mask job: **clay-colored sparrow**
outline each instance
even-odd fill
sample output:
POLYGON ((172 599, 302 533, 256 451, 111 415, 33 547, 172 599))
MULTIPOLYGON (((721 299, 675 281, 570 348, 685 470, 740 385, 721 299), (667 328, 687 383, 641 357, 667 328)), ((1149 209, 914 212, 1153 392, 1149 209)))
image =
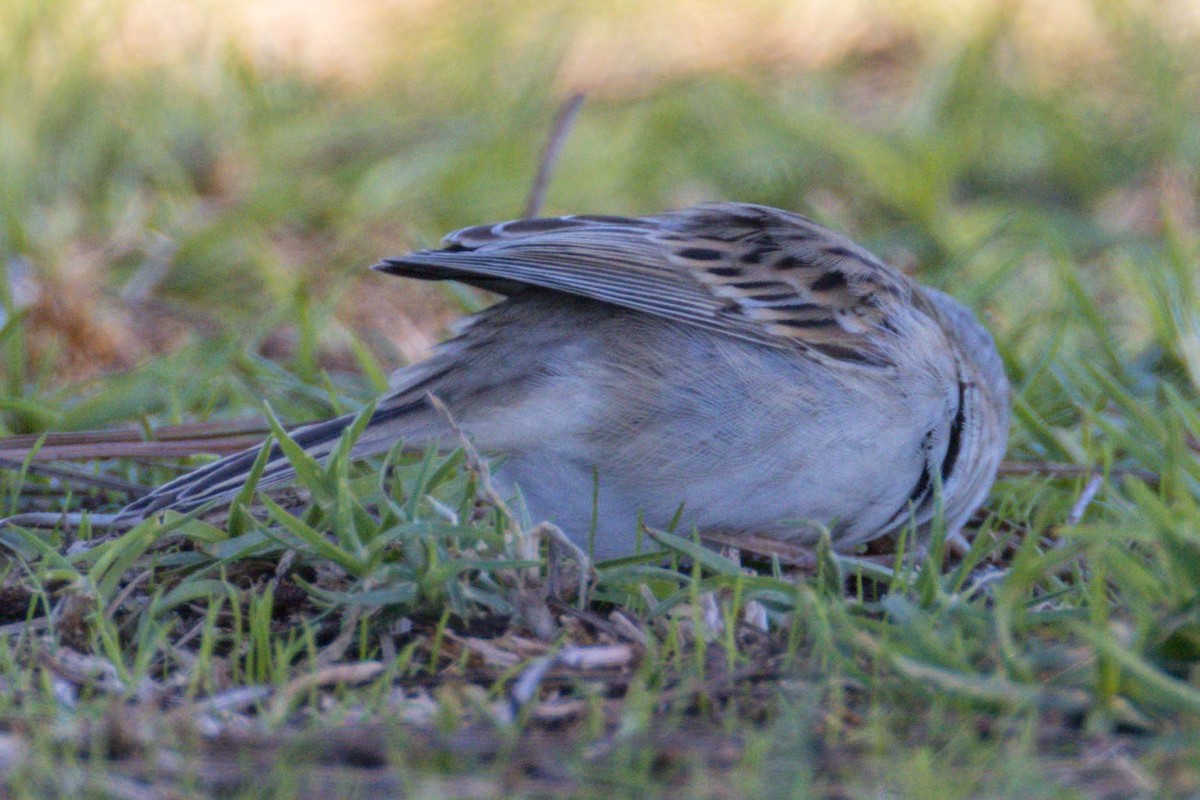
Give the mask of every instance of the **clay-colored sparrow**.
MULTIPOLYGON (((481 451, 505 456, 496 474, 498 485, 521 492, 532 520, 550 519, 580 544, 585 543, 596 511, 595 556, 631 553, 639 513, 648 525, 664 527, 682 505, 682 525, 732 535, 745 532, 809 541, 823 525, 841 550, 910 524, 931 520, 938 485, 950 530, 958 530, 985 498, 1005 448, 1010 389, 992 339, 968 309, 938 290, 921 287, 856 244, 800 215, 755 205, 720 203, 642 218, 583 216, 523 220, 470 228, 448 235, 442 249, 421 251, 375 265, 382 272, 420 279, 461 281, 508 297, 473 317, 429 359, 400 370, 357 444, 356 456, 386 451, 399 439, 416 448, 458 441, 428 398, 436 395, 481 451)), ((173 481, 124 509, 126 520, 232 498, 244 482, 257 450, 228 457, 173 481)), ((350 416, 298 428, 293 438, 316 456, 330 451, 350 416)), ((293 475, 285 458, 274 454, 259 485, 276 485, 293 475)))

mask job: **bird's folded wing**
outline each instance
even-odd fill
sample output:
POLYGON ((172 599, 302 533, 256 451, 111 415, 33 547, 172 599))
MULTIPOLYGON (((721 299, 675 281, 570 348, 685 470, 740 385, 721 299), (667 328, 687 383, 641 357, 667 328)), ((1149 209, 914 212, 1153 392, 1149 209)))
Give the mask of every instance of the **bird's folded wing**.
POLYGON ((900 335, 897 312, 909 305, 912 288, 906 278, 851 241, 799 215, 753 205, 724 203, 703 205, 668 214, 639 218, 582 216, 522 220, 464 229, 445 237, 443 249, 421 251, 374 265, 383 272, 422 279, 459 281, 509 295, 528 287, 538 287, 604 302, 775 347, 795 347, 820 357, 872 368, 890 367, 888 340, 900 335))

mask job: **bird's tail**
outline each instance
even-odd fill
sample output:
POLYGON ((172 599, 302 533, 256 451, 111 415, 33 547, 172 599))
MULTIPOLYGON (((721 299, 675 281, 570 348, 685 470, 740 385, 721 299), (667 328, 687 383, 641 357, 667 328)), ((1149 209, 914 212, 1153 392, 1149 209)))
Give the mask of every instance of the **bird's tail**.
MULTIPOLYGON (((185 513, 209 504, 219 505, 231 501, 242 489, 253 470, 263 448, 254 447, 226 457, 174 479, 126 506, 117 516, 117 522, 136 522, 167 509, 185 513)), ((387 451, 403 432, 405 425, 394 424, 403 417, 429 408, 428 399, 422 398, 408 402, 382 405, 372 413, 351 452, 354 458, 363 458, 387 451)), ((289 438, 310 455, 319 459, 333 451, 342 435, 358 418, 358 414, 346 415, 302 427, 289 434, 289 438)), ((257 483, 258 488, 266 488, 287 482, 295 476, 295 469, 277 442, 271 446, 257 483)))

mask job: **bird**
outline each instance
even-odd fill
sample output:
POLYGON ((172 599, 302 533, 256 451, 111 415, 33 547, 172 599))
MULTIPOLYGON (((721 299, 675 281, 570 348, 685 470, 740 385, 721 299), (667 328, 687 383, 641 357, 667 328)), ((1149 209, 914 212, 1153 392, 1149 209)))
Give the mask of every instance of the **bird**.
MULTIPOLYGON (((354 446, 355 459, 389 451, 398 441, 415 449, 457 447, 461 429, 479 451, 497 461, 493 482, 535 520, 549 521, 598 559, 634 554, 642 525, 712 532, 726 538, 763 536, 806 546, 827 535, 834 548, 845 553, 902 528, 926 533, 937 518, 956 535, 987 497, 1006 446, 1011 388, 993 338, 969 309, 942 291, 919 284, 848 238, 797 213, 749 203, 717 202, 646 216, 575 215, 520 219, 450 232, 438 247, 383 260, 372 267, 382 273, 420 280, 455 281, 500 294, 504 299, 463 320, 429 358, 398 369, 354 446)), ((138 521, 168 509, 184 512, 231 501, 245 483, 260 449, 252 448, 189 472, 129 504, 117 518, 138 521)), ((328 456, 354 414, 299 427, 290 436, 311 455, 328 456)), ((277 487, 295 474, 277 445, 260 473, 259 488, 277 487)))

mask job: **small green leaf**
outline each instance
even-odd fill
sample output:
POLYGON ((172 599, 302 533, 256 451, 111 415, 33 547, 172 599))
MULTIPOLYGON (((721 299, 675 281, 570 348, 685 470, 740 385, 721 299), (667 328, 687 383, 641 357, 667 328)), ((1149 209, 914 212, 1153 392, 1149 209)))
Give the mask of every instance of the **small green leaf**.
POLYGON ((740 565, 729 559, 700 544, 668 532, 646 527, 646 531, 651 538, 668 549, 688 557, 708 571, 723 575, 732 576, 740 575, 741 571, 740 565))
POLYGON ((835 555, 828 531, 823 530, 816 549, 817 568, 814 578, 814 588, 823 596, 832 598, 836 597, 840 598, 844 594, 845 578, 840 561, 835 555))

